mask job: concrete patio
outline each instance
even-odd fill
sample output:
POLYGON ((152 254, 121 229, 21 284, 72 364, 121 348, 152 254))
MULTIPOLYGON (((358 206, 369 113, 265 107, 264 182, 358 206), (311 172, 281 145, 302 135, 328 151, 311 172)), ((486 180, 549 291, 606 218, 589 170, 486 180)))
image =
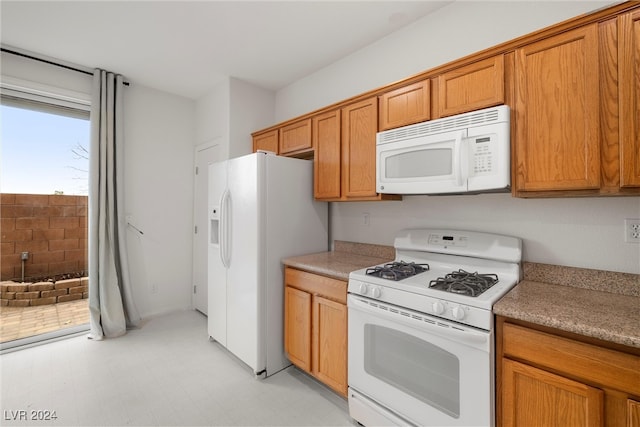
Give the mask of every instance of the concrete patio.
POLYGON ((4 306, 0 307, 0 342, 6 342, 88 323, 89 319, 88 301, 86 298, 74 301, 66 302, 48 305, 28 307, 12 307, 4 306))

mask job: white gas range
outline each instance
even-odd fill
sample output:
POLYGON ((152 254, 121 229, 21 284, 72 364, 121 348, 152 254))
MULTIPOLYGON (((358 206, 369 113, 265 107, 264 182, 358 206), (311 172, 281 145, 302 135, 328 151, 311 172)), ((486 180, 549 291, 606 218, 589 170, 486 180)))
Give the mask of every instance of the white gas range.
POLYGON ((395 239, 396 256, 394 262, 355 271, 350 274, 348 287, 349 333, 349 404, 351 416, 363 425, 398 424, 451 426, 458 425, 494 425, 494 348, 492 306, 521 279, 521 240, 514 237, 477 232, 435 229, 410 229, 401 231, 395 239))

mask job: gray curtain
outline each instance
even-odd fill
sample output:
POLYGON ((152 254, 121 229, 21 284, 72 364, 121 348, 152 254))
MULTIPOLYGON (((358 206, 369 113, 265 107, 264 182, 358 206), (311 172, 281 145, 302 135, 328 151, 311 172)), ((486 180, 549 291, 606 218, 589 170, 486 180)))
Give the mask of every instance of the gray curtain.
POLYGON ((96 339, 115 337, 125 334, 128 327, 134 327, 138 325, 140 318, 132 297, 132 291, 128 264, 124 218, 124 209, 123 154, 124 150, 123 131, 123 105, 124 85, 123 76, 97 69, 94 73, 91 116, 91 129, 89 199, 89 294, 90 324, 91 328, 89 338, 96 339))

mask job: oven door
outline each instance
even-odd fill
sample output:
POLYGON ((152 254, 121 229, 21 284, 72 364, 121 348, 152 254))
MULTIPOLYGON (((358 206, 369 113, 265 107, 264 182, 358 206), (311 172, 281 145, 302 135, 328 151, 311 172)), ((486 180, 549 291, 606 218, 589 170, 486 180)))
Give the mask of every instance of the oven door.
POLYGON ((491 426, 494 418, 493 361, 492 356, 493 336, 491 332, 476 329, 356 295, 348 294, 348 332, 349 336, 348 381, 350 390, 349 403, 351 416, 362 423, 386 423, 394 418, 385 414, 391 413, 415 425, 428 426, 491 426))

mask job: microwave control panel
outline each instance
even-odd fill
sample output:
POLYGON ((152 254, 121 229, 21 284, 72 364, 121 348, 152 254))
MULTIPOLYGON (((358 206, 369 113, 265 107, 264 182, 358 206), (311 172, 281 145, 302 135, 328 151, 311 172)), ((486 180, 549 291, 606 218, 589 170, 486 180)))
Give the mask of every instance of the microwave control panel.
POLYGON ((475 136, 469 139, 470 144, 471 146, 473 174, 477 175, 490 174, 493 170, 493 162, 494 154, 492 149, 495 144, 492 143, 498 135, 492 134, 490 135, 475 136))

